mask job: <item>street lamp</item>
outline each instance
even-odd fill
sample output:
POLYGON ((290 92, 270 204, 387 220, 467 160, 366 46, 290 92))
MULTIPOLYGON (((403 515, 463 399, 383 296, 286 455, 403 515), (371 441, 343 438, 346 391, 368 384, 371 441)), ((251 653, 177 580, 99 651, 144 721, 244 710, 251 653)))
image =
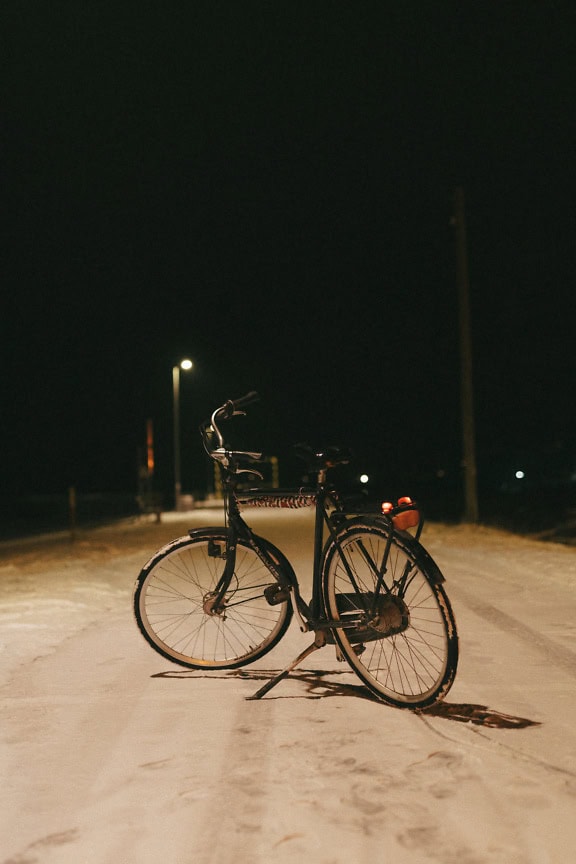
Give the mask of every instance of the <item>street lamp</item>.
POLYGON ((193 366, 192 360, 184 359, 177 365, 172 368, 173 388, 173 421, 174 443, 174 487, 175 509, 180 511, 181 499, 181 477, 180 454, 180 410, 179 405, 180 383, 180 369, 187 371, 191 370, 193 366))

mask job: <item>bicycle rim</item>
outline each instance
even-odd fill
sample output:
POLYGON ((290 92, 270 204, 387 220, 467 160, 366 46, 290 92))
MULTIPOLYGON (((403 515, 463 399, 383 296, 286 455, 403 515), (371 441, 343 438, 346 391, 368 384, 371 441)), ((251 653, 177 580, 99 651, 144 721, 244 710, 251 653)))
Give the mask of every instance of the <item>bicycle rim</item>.
POLYGON ((456 673, 458 648, 455 620, 447 596, 438 581, 432 560, 418 553, 419 546, 410 538, 395 534, 388 548, 389 535, 383 527, 366 523, 347 528, 339 535, 339 544, 348 566, 344 565, 335 543, 329 547, 325 558, 323 581, 325 600, 330 617, 344 621, 352 615, 357 624, 334 629, 335 640, 352 668, 370 690, 382 700, 397 707, 415 708, 429 706, 445 696, 453 682, 456 673), (388 547, 385 581, 387 588, 375 602, 376 575, 371 562, 381 567, 388 547))
POLYGON ((292 615, 292 609, 287 600, 272 606, 264 595, 264 590, 275 583, 275 579, 251 547, 240 540, 237 545, 236 566, 230 586, 226 593, 224 608, 215 614, 211 607, 212 595, 225 566, 226 536, 224 532, 207 530, 192 537, 180 538, 158 552, 144 568, 137 580, 134 597, 134 611, 138 625, 144 637, 157 652, 173 662, 192 668, 234 668, 253 662, 273 648, 285 633, 292 615))

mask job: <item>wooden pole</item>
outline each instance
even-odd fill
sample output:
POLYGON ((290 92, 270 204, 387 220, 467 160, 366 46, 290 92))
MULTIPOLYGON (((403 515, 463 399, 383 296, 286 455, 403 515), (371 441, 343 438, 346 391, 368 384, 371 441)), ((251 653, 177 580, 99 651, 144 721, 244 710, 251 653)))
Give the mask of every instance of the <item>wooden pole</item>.
POLYGON ((454 196, 454 222, 456 234, 457 280, 458 285, 461 372, 461 401, 463 444, 463 459, 465 494, 465 522, 477 523, 479 518, 477 487, 477 475, 475 445, 471 332, 470 298, 464 192, 463 187, 457 187, 454 196))
POLYGON ((73 542, 76 537, 77 511, 77 502, 76 489, 74 486, 70 486, 68 490, 68 500, 69 522, 70 537, 73 542))

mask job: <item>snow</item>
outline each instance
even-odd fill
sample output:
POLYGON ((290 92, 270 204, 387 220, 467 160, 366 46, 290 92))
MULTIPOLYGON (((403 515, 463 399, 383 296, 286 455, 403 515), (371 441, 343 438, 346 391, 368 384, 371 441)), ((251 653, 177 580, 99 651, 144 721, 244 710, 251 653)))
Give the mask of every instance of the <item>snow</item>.
MULTIPOLYGON (((428 525, 422 539, 445 573, 460 632, 461 660, 455 684, 442 706, 423 714, 390 708, 371 699, 356 677, 336 660, 333 646, 318 651, 260 701, 245 701, 272 672, 285 666, 312 639, 293 624, 284 641, 268 656, 244 670, 209 672, 182 669, 159 657, 141 638, 131 614, 132 585, 141 567, 159 546, 193 526, 221 522, 220 513, 196 511, 155 522, 142 520, 80 533, 73 544, 65 535, 0 547, 0 685, 2 689, 0 864, 147 864, 164 860, 173 864, 272 864, 309 859, 324 864, 373 862, 459 864, 572 864, 576 850, 576 745, 574 688, 576 671, 576 550, 479 527, 428 525)), ((288 554, 305 586, 311 549, 309 511, 250 511, 248 520, 288 554)))

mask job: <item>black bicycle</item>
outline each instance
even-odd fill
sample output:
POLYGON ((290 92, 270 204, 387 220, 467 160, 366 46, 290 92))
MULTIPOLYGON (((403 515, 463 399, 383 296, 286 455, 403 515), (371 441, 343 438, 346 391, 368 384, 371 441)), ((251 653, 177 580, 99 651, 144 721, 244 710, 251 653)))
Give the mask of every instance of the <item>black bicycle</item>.
POLYGON ((263 459, 260 453, 228 449, 220 428, 224 421, 245 413, 244 409, 259 398, 254 392, 240 399, 227 401, 200 427, 206 453, 220 465, 224 494, 225 526, 192 530, 161 548, 142 569, 135 586, 134 609, 139 628, 150 645, 166 659, 192 669, 234 669, 263 657, 283 638, 294 615, 302 631, 314 632, 314 641, 296 659, 249 698, 259 699, 316 649, 335 643, 338 659, 345 659, 369 690, 381 700, 396 707, 419 708, 430 706, 444 697, 455 679, 458 657, 458 637, 453 613, 443 586, 444 576, 419 541, 423 524, 417 506, 409 499, 382 506, 382 512, 359 512, 326 480, 329 468, 349 461, 349 453, 335 447, 321 453, 305 447, 299 448, 308 472, 316 477, 315 485, 290 492, 240 488, 249 476, 263 476, 250 465, 263 459), (282 551, 252 531, 240 513, 246 507, 315 507, 312 600, 303 600, 295 572, 282 551))

